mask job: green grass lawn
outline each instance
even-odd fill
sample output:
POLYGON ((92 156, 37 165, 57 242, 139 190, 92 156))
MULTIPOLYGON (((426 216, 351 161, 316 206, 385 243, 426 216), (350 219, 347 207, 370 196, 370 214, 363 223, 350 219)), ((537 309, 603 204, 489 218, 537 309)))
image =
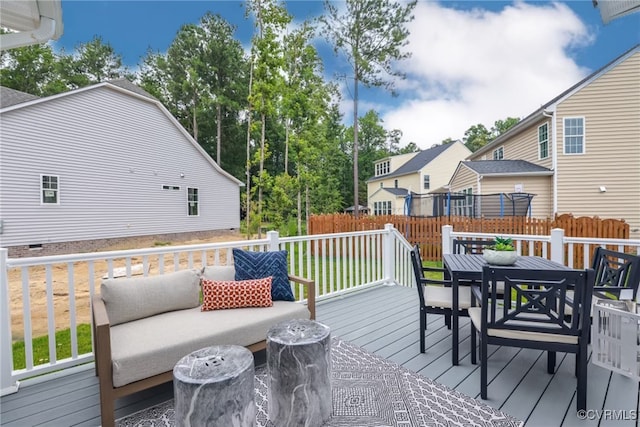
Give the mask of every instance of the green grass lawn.
MULTIPOLYGON (((49 362, 49 341, 48 336, 41 336, 33 339, 33 365, 37 365, 44 364, 49 362)), ((56 332, 56 358, 59 360, 71 357, 71 339, 70 328, 56 332)), ((80 324, 77 328, 78 353, 81 354, 92 352, 91 330, 90 324, 80 324)), ((24 341, 13 342, 13 357, 14 369, 17 370, 26 368, 25 346, 24 341)))

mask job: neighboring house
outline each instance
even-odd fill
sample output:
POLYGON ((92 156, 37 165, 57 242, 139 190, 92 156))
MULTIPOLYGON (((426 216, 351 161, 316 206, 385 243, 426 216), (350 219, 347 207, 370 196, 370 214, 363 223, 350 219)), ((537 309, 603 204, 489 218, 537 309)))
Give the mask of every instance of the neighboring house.
POLYGON ((489 144, 475 152, 459 165, 449 183, 451 192, 469 191, 475 194, 527 192, 536 194, 533 200, 532 215, 536 217, 551 217, 555 214, 571 213, 575 216, 594 216, 626 220, 630 225, 632 237, 640 238, 640 45, 638 45, 547 103, 489 144))
POLYGON ((202 236, 211 231, 239 228, 240 219, 240 181, 221 169, 158 100, 125 79, 104 83, 44 98, 40 98, 5 88, 0 93, 0 246, 10 249, 10 256, 40 255, 82 250, 95 250, 90 242, 145 236, 202 236))
POLYGON ((367 181, 368 189, 368 208, 375 215, 393 214, 398 215, 405 215, 405 199, 408 194, 421 194, 441 190, 446 185, 459 162, 469 156, 471 152, 460 140, 448 144, 436 145, 420 152, 406 154, 384 158, 375 162, 374 167, 375 175, 367 181))

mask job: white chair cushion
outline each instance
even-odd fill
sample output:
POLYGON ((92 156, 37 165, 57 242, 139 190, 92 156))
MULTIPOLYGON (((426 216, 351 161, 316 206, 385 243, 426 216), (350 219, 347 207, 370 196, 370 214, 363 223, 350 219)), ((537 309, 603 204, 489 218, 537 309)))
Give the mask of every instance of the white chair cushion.
POLYGON ((235 281, 235 269, 234 265, 225 266, 209 266, 205 267, 202 271, 202 278, 206 279, 218 281, 235 281))
MULTIPOLYGON (((452 308, 452 296, 453 292, 451 287, 435 286, 428 285, 424 287, 425 305, 432 307, 452 308)), ((470 287, 466 286, 460 286, 458 289, 458 307, 460 310, 469 308, 471 305, 470 287)))
MULTIPOLYGON (((490 336, 511 339, 515 339, 535 341, 574 344, 578 343, 578 337, 537 332, 521 331, 488 328, 487 333, 490 336)), ((476 329, 481 330, 481 307, 471 307, 468 311, 471 320, 476 329)), ((527 323, 523 321, 523 325, 527 323)))

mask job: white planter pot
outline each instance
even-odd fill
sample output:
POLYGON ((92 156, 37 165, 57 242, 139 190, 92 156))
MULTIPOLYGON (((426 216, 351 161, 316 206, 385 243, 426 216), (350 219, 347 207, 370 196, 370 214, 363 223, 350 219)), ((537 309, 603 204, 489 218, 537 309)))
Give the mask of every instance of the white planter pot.
POLYGON ((516 262, 517 255, 516 251, 497 251, 489 249, 485 249, 483 252, 483 256, 487 263, 495 265, 512 265, 516 262))

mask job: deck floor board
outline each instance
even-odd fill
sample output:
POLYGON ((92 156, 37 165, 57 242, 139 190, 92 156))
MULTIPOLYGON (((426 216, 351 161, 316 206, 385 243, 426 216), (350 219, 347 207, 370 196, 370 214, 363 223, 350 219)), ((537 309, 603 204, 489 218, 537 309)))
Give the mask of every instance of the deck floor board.
MULTIPOLYGON (((331 327, 333 336, 340 337, 471 397, 480 398, 479 365, 470 364, 470 330, 468 318, 460 320, 460 364, 452 367, 450 332, 445 326, 442 316, 429 315, 426 340, 427 352, 419 354, 418 307, 414 289, 382 286, 371 290, 349 294, 320 302, 317 307, 317 319, 331 327)), ((566 427, 617 426, 638 425, 633 419, 603 420, 579 420, 575 414, 575 395, 574 356, 558 353, 556 374, 546 373, 546 356, 542 351, 490 346, 488 404, 525 421, 527 426, 561 426, 566 427)), ((92 368, 48 381, 30 385, 26 381, 17 393, 0 398, 0 425, 8 427, 39 426, 95 426, 100 424, 98 382, 92 368)), ((638 408, 638 382, 589 363, 588 408, 595 410, 624 410, 628 419, 638 408)), ((116 406, 116 418, 133 413, 171 398, 173 393, 172 384, 168 383, 118 400, 116 406)), ((264 351, 256 355, 256 363, 264 363, 264 351)))

